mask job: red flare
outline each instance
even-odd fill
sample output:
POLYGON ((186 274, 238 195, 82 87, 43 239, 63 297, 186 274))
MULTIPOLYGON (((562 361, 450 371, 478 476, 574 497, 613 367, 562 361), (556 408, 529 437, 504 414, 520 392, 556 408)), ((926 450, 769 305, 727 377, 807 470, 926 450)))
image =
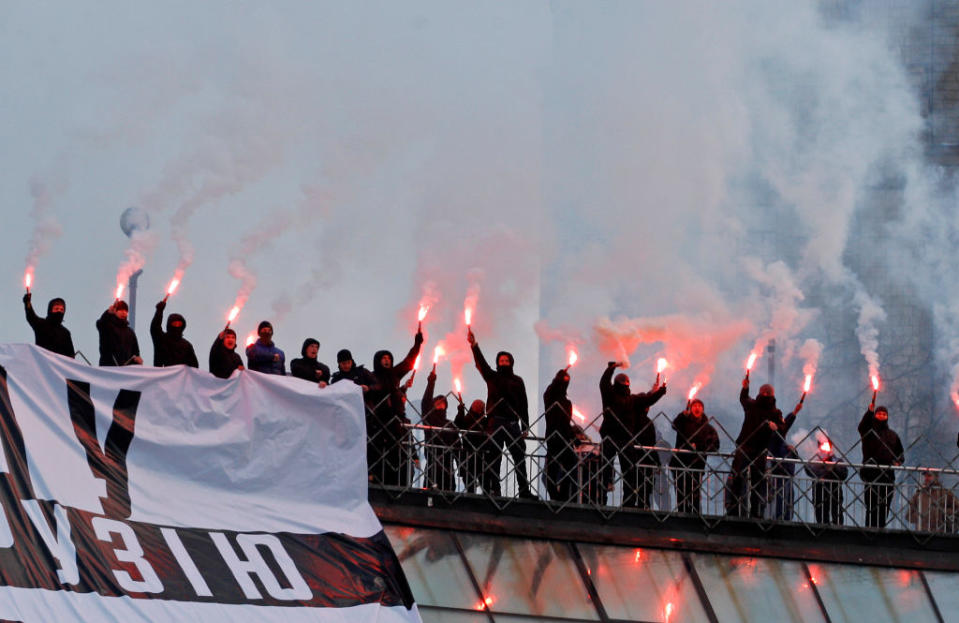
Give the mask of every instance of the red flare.
POLYGON ((641 561, 642 557, 642 549, 638 548, 635 550, 634 563, 634 564, 638 564, 641 561))
POLYGON ((174 294, 180 283, 180 279, 176 278, 173 278, 170 283, 167 289, 166 294, 168 297, 174 294))
POLYGON ((481 611, 487 609, 493 605, 494 601, 494 596, 488 596, 483 599, 476 604, 475 609, 481 611))
POLYGON ((956 405, 957 409, 959 409, 959 392, 952 392, 951 397, 955 405, 956 405))
POLYGON ((871 382, 873 390, 877 392, 879 390, 880 384, 878 375, 875 375, 875 374, 871 376, 871 382))
POLYGON ((418 313, 418 322, 422 322, 426 317, 429 310, 429 306, 425 305, 420 305, 418 313))
POLYGON ((444 348, 440 345, 434 346, 433 363, 434 367, 438 362, 440 357, 446 355, 444 348))
POLYGON ((241 308, 238 306, 234 306, 229 313, 227 319, 227 325, 235 320, 239 313, 241 308))
POLYGON ((831 445, 829 441, 827 440, 823 440, 819 446, 820 450, 824 453, 830 453, 831 451, 831 445))
POLYGON ((807 393, 810 392, 813 375, 808 373, 805 377, 805 381, 803 387, 803 393, 807 393))
POLYGON ((656 370, 657 374, 661 374, 665 369, 667 367, 668 363, 666 358, 660 357, 657 361, 657 366, 656 370))
POLYGON ((460 379, 455 377, 454 382, 454 387, 457 394, 461 394, 462 392, 462 384, 460 379))
POLYGON ((249 346, 256 342, 257 338, 257 334, 253 332, 251 332, 247 337, 246 342, 246 346, 249 346))
POLYGON ((586 420, 585 416, 574 406, 572 408, 572 413, 574 417, 578 419, 582 422, 585 422, 586 420))
POLYGON ((698 383, 691 387, 688 393, 688 401, 692 401, 702 386, 702 383, 698 383))
POLYGON ((758 356, 758 354, 754 352, 750 354, 746 363, 746 370, 751 371, 756 360, 758 356))
POLYGON ((33 274, 29 269, 24 276, 24 283, 27 293, 29 293, 32 285, 33 279, 33 274))
POLYGON ((465 323, 467 326, 471 326, 472 315, 472 311, 474 311, 470 308, 468 307, 464 309, 464 317, 465 323))
POLYGON ((665 618, 666 622, 669 623, 672 614, 674 609, 673 602, 668 602, 665 606, 664 610, 665 618))
POLYGON ((417 356, 414 362, 413 367, 414 372, 418 370, 420 365, 421 359, 421 355, 417 355, 417 356))
POLYGON ((115 298, 116 300, 120 300, 122 296, 124 289, 124 284, 120 282, 117 286, 115 294, 115 298))
POLYGON ((567 369, 572 366, 577 362, 578 358, 578 354, 574 349, 570 348, 568 355, 568 364, 567 369))

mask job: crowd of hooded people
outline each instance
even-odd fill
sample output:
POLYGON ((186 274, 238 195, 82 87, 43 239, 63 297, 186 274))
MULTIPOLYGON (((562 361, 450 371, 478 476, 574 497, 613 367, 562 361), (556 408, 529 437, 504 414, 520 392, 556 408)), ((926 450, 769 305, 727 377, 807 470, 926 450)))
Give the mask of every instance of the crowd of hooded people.
MULTIPOLYGON (((582 501, 610 504, 617 479, 621 485, 623 506, 649 510, 655 475, 662 469, 655 427, 648 411, 668 390, 658 379, 649 392, 632 392, 628 375, 614 371, 626 364, 610 361, 598 380, 603 411, 598 447, 575 422, 572 402, 567 395, 570 378, 567 368, 558 371, 544 392, 546 456, 543 478, 548 499, 561 502, 582 501), (589 487, 583 485, 583 447, 593 453, 600 467, 587 474, 589 487)), ((466 337, 476 366, 487 387, 486 400, 473 400, 468 407, 458 393, 456 416, 449 420, 447 395, 435 395, 436 367, 428 374, 418 427, 424 431, 423 485, 430 490, 455 491, 458 476, 465 491, 500 496, 502 459, 509 453, 520 497, 536 499, 527 473, 526 440, 531 433, 525 381, 513 371, 514 357, 507 351, 498 352, 491 367, 470 328, 466 337)), ((346 381, 361 387, 366 407, 367 455, 371 483, 410 487, 417 458, 410 445, 410 426, 405 407, 412 378, 402 381, 411 372, 424 340, 419 329, 406 356, 398 364, 388 349, 375 353, 372 371, 356 363, 348 349, 338 351, 336 372, 317 360, 320 342, 310 337, 303 342, 300 358, 290 361, 290 375, 323 386, 346 381)), ((771 494, 781 476, 793 477, 795 464, 777 459, 799 458, 784 439, 803 405, 801 400, 785 418, 777 406, 773 385, 765 384, 751 398, 748 372, 739 393, 744 418, 724 487, 725 512, 730 516, 762 518, 771 497, 782 501, 782 492, 771 494)), ((896 468, 904 463, 904 448, 898 435, 889 427, 887 407, 875 405, 875 394, 858 426, 863 457, 858 473, 863 484, 866 527, 885 527, 895 489, 896 468)), ((671 423, 676 435, 668 464, 674 475, 678 513, 701 514, 703 479, 709 455, 719 450, 719 436, 709 420, 702 400, 692 398, 671 423)), ((272 323, 263 320, 257 328, 257 339, 246 347, 246 367, 237 351, 237 334, 229 327, 219 333, 209 351, 209 372, 224 380, 243 368, 266 374, 286 375, 286 354, 274 344, 272 323)), ((843 486, 851 467, 837 457, 826 439, 813 459, 803 465, 812 482, 812 498, 817 524, 843 524, 843 486)), ((959 525, 959 499, 939 481, 937 470, 924 470, 922 484, 908 502, 908 520, 924 531, 955 532, 959 525)), ((128 304, 118 299, 97 319, 100 367, 143 364, 136 336, 128 322, 128 304)), ((158 302, 150 325, 155 367, 182 365, 200 367, 194 348, 184 336, 186 321, 181 314, 171 313, 162 329, 166 300, 158 302)), ((62 297, 50 300, 45 318, 35 312, 29 292, 23 298, 27 321, 34 332, 36 345, 71 358, 76 355, 70 332, 63 324, 66 306, 62 297)), ((774 516, 789 520, 789 512, 777 506, 774 516)))

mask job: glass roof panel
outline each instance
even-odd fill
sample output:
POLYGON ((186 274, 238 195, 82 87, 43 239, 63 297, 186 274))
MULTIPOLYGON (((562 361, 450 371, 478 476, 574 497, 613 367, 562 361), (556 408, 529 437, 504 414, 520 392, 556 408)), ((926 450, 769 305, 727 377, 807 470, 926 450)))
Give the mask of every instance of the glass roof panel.
POLYGON ((450 534, 442 531, 386 525, 384 529, 401 563, 417 604, 472 609, 478 602, 479 598, 450 534))
POLYGON ((911 623, 937 622, 936 618, 918 571, 864 566, 810 563, 809 568, 830 617, 834 623, 856 623, 864 621, 901 621, 911 623))

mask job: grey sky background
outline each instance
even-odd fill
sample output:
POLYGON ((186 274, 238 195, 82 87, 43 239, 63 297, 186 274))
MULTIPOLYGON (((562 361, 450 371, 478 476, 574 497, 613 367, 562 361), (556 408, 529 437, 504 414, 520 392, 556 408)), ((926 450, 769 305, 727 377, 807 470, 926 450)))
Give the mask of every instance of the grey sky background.
MULTIPOLYGON (((277 342, 291 360, 309 335, 322 341, 320 359, 334 365, 336 349, 348 347, 362 364, 384 346, 400 357, 409 349, 417 305, 426 291, 438 297, 428 319, 424 363, 442 338, 472 397, 481 382, 466 359, 462 303, 470 288, 479 292, 475 328, 486 355, 510 348, 535 399, 574 343, 582 351, 570 395, 585 411, 599 412, 596 382, 606 360, 628 357, 637 388, 652 382, 655 357, 665 355, 673 364, 664 411, 680 411, 688 386, 700 381, 710 410, 733 421, 742 363, 757 342, 775 336, 781 347, 780 399, 789 409, 802 381, 802 345, 811 337, 829 348, 820 321, 824 290, 853 313, 864 360, 841 381, 863 387, 841 390, 823 381, 819 400, 866 390, 867 362, 881 350, 883 303, 861 283, 844 256, 850 227, 870 211, 867 189, 885 174, 904 180, 902 206, 880 228, 890 273, 908 280, 935 311, 943 349, 935 354, 944 378, 954 378, 955 294, 934 279, 936 267, 953 266, 954 191, 922 158, 920 108, 882 11, 854 13, 840 22, 824 20, 815 3, 745 1, 733 3, 394 3, 98 2, 93 8, 58 2, 5 3, 0 11, 0 197, 4 216, 2 262, 7 304, 0 308, 0 341, 32 341, 19 301, 24 266, 38 218, 59 222, 62 233, 36 263, 35 306, 41 311, 51 296, 65 296, 76 346, 95 359, 95 319, 109 304, 130 243, 118 229, 119 214, 131 205, 148 211, 153 224, 149 238, 135 243, 144 265, 139 294, 138 335, 148 362, 152 354, 146 323, 178 265, 193 260, 167 310, 182 312, 202 363, 247 275, 248 301, 235 325, 242 340, 262 318, 274 320, 277 342), (789 231, 790 245, 770 252, 759 234, 789 231)), ((450 367, 441 365, 440 384, 450 385, 450 367)))

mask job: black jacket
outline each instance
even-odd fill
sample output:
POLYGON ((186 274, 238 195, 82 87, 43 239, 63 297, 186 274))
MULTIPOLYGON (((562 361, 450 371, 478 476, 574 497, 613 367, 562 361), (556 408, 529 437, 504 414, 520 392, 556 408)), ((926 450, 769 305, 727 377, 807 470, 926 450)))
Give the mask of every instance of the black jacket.
POLYGON ((568 383, 566 370, 560 370, 545 391, 543 396, 545 408, 546 432, 546 446, 547 458, 555 458, 564 464, 573 464, 576 459, 574 448, 576 444, 576 430, 572 419, 573 413, 572 409, 573 405, 567 396, 568 383))
POLYGON ((876 419, 874 411, 867 410, 860 421, 858 429, 862 442, 862 459, 864 464, 891 465, 904 462, 904 450, 898 434, 891 430, 888 425, 888 420, 882 423, 876 419))
POLYGON ((838 461, 833 454, 824 455, 821 451, 810 462, 805 463, 805 471, 810 477, 821 480, 844 481, 847 477, 848 473, 848 469, 847 465, 838 461))
POLYGON ((167 323, 167 332, 163 331, 161 327, 163 310, 166 304, 162 301, 157 304, 155 313, 150 323, 150 332, 154 348, 154 366, 161 367, 176 365, 186 365, 191 367, 198 368, 198 361, 192 344, 182 336, 186 321, 178 314, 170 314, 167 323), (178 329, 171 326, 171 322, 177 318, 183 322, 183 327, 178 329))
POLYGON ((655 445, 655 430, 648 418, 648 409, 666 393, 666 387, 662 386, 654 392, 631 394, 627 386, 617 387, 612 381, 614 366, 607 366, 600 379, 600 389, 604 413, 600 431, 604 438, 609 437, 624 442, 633 439, 632 443, 651 446, 655 445))
POLYGON ((705 457, 702 453, 714 452, 719 449, 720 443, 717 431, 710 423, 705 413, 700 418, 696 418, 690 413, 684 411, 676 416, 672 423, 672 427, 676 432, 675 448, 677 451, 671 459, 671 465, 678 467, 685 467, 703 469, 706 462, 705 457))
POLYGON ((129 365, 132 357, 141 355, 135 332, 131 329, 127 320, 123 320, 106 310, 97 321, 96 325, 99 335, 100 366, 116 366, 129 365))
POLYGON ((383 350, 377 352, 374 356, 373 376, 376 381, 365 394, 368 416, 368 427, 388 428, 396 435, 401 435, 403 431, 403 424, 408 422, 405 416, 404 394, 400 389, 401 380, 412 368, 423 341, 423 335, 418 332, 414 339, 414 344, 404 359, 388 368, 383 366, 381 360, 384 355, 392 355, 389 351, 383 350))
POLYGON ((446 410, 439 410, 434 405, 435 376, 429 376, 421 403, 422 424, 432 427, 426 431, 424 436, 427 444, 435 450, 435 446, 454 447, 458 444, 459 435, 452 422, 448 420, 446 410))
POLYGON ((307 344, 311 340, 307 340, 304 344, 301 350, 301 358, 295 359, 290 362, 290 371, 292 376, 316 383, 322 381, 329 384, 331 380, 330 368, 315 358, 307 358, 306 353, 307 344), (321 374, 317 375, 318 370, 321 374))
POLYGON ((780 410, 776 408, 775 397, 765 396, 759 396, 755 399, 750 398, 748 387, 743 387, 740 393, 740 402, 744 410, 744 421, 740 432, 736 440, 737 446, 751 456, 756 456, 766 453, 774 433, 769 427, 769 421, 777 425, 777 434, 784 435, 788 428, 780 410))
POLYGON ((76 352, 72 341, 71 333, 62 323, 62 314, 53 314, 51 310, 53 303, 60 299, 53 299, 48 303, 47 318, 40 318, 35 312, 30 301, 25 303, 25 312, 27 321, 34 332, 36 345, 56 353, 73 358, 76 352))
POLYGON ((243 366, 241 357, 233 350, 227 349, 223 343, 222 339, 218 336, 211 347, 209 357, 209 368, 211 373, 216 377, 225 379, 230 377, 234 370, 243 366))
POLYGON ((473 344, 472 349, 475 364, 487 386, 487 395, 486 408, 489 421, 493 418, 509 421, 520 421, 523 429, 528 429, 529 425, 528 403, 524 380, 513 372, 513 365, 514 359, 510 353, 502 351, 496 355, 497 362, 502 355, 506 355, 510 362, 508 366, 497 366, 496 370, 492 369, 485 359, 478 344, 473 344))

